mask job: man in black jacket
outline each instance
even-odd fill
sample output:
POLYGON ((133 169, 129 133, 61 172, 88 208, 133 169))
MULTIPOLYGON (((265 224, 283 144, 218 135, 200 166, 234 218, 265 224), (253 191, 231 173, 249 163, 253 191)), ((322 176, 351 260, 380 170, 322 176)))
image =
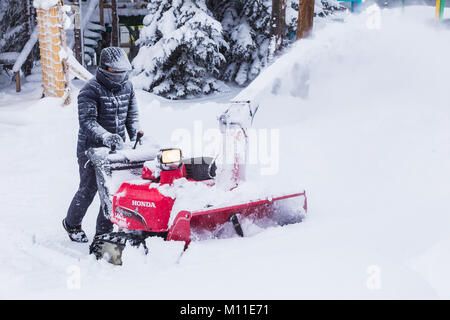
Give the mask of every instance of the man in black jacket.
MULTIPOLYGON (((88 160, 86 152, 89 148, 104 146, 110 147, 114 144, 119 149, 123 146, 127 131, 131 141, 135 140, 139 127, 138 110, 134 91, 132 85, 128 80, 128 74, 132 67, 125 53, 121 48, 111 47, 102 50, 100 57, 100 63, 95 77, 83 87, 78 96, 78 113, 80 129, 78 135, 77 154, 80 178, 80 185, 70 205, 66 217, 63 221, 63 225, 72 241, 87 243, 88 239, 81 227, 81 222, 97 191, 96 177, 93 165, 88 160)), ((112 232, 113 225, 105 216, 101 207, 97 218, 96 235, 112 232)))

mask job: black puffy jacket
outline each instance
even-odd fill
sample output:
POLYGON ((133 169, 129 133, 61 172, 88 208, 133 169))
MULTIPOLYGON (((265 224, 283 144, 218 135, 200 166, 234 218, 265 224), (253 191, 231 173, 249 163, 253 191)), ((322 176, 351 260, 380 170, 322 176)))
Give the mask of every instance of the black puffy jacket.
POLYGON ((119 84, 108 79, 101 71, 97 71, 96 76, 89 81, 81 90, 78 96, 78 112, 80 129, 79 129, 77 149, 77 155, 79 156, 85 153, 85 151, 91 147, 98 147, 103 145, 103 139, 107 132, 117 134, 119 134, 125 142, 127 130, 130 139, 134 139, 140 127, 138 116, 138 111, 135 94, 131 82, 127 80, 119 84))

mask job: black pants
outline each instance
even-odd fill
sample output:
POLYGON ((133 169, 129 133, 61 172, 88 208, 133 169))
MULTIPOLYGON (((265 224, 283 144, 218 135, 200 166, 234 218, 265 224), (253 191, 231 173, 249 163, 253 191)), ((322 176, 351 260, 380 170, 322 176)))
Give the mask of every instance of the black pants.
MULTIPOLYGON (((88 158, 83 155, 78 158, 80 181, 79 188, 74 197, 69 207, 66 219, 66 223, 70 226, 76 226, 81 225, 83 219, 97 192, 97 186, 95 170, 91 162, 88 162, 88 158)), ((100 207, 99 213, 97 218, 96 231, 96 235, 111 232, 113 228, 113 223, 106 218, 102 208, 100 207)))

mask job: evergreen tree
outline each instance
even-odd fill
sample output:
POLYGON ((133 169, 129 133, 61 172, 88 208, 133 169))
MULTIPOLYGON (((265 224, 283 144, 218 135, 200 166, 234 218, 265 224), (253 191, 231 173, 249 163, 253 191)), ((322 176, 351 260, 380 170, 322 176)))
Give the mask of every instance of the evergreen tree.
POLYGON ((224 0, 215 2, 216 16, 221 22, 224 29, 224 35, 230 46, 230 50, 226 54, 227 65, 223 70, 221 74, 222 79, 229 81, 235 81, 238 85, 243 85, 255 78, 267 63, 270 35, 270 7, 266 3, 272 0, 259 0, 253 1, 249 0, 235 1, 229 1, 224 0))
MULTIPOLYGON (((170 98, 176 99, 219 90, 224 84, 220 81, 233 82, 241 86, 246 85, 255 78, 270 62, 273 52, 271 42, 270 25, 272 0, 155 0, 148 5, 149 13, 144 20, 144 27, 141 32, 139 43, 141 47, 138 55, 133 62, 138 75, 134 79, 136 86, 170 98)), ((286 17, 286 29, 283 47, 295 41, 299 6, 298 0, 287 0, 286 17)), ((335 0, 316 0, 315 16, 324 16, 336 10, 345 9, 335 0)))
MULTIPOLYGON (((245 85, 252 81, 270 61, 273 54, 274 49, 271 43, 270 22, 272 6, 272 0, 210 0, 206 3, 215 16, 215 18, 221 22, 224 32, 224 36, 231 49, 225 55, 226 59, 226 63, 222 69, 221 78, 226 81, 233 81, 239 85, 245 85)), ((299 6, 298 0, 287 0, 286 17, 286 31, 283 46, 286 46, 295 41, 299 6)), ((315 16, 323 17, 337 10, 345 10, 336 0, 322 0, 316 2, 315 16)))
MULTIPOLYGON (((17 54, 21 52, 28 40, 33 27, 34 22, 32 20, 31 0, 0 0, 0 61, 10 64, 14 63, 17 54), (27 15, 26 5, 28 1, 30 12, 29 10, 27 15), (16 56, 12 53, 17 53, 16 56)), ((39 58, 39 54, 38 45, 36 45, 27 60, 22 66, 22 71, 24 71, 25 75, 28 75, 33 65, 33 62, 39 58)), ((11 74, 7 74, 7 70, 2 68, 0 71, 0 75, 2 75, 2 82, 9 84, 11 74)))
MULTIPOLYGON (((26 33, 24 10, 23 1, 17 0, 0 0, 0 63, 13 64, 15 57, 9 53, 13 52, 19 52, 27 40, 26 33)), ((7 70, 3 68, 0 68, 0 87, 2 87, 10 84, 12 75, 11 73, 8 74, 7 70)))
POLYGON ((25 31, 26 29, 26 19, 24 5, 24 1, 20 0, 0 0, 0 52, 20 52, 24 45, 28 39, 28 36, 25 31))
POLYGON ((225 85, 217 79, 221 65, 226 61, 223 54, 229 47, 222 35, 222 25, 212 17, 212 14, 206 6, 205 0, 155 0, 148 5, 149 13, 144 20, 144 27, 141 32, 139 42, 140 50, 133 62, 137 75, 134 79, 135 85, 163 96, 173 99, 189 97, 203 93, 219 90, 225 85))

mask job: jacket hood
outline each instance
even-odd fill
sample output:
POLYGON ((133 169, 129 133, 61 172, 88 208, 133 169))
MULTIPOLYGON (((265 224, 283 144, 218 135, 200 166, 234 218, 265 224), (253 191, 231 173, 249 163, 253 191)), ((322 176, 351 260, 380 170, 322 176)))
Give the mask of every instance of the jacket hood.
POLYGON ((96 78, 98 82, 109 90, 113 92, 117 92, 121 90, 125 85, 128 81, 129 76, 127 74, 125 77, 123 81, 121 82, 116 82, 112 80, 109 78, 107 73, 105 72, 100 68, 98 68, 96 74, 96 78))
POLYGON ((122 48, 118 47, 107 47, 102 50, 100 56, 100 61, 99 66, 104 69, 110 68, 117 71, 131 71, 132 67, 127 56, 125 52, 122 48))

